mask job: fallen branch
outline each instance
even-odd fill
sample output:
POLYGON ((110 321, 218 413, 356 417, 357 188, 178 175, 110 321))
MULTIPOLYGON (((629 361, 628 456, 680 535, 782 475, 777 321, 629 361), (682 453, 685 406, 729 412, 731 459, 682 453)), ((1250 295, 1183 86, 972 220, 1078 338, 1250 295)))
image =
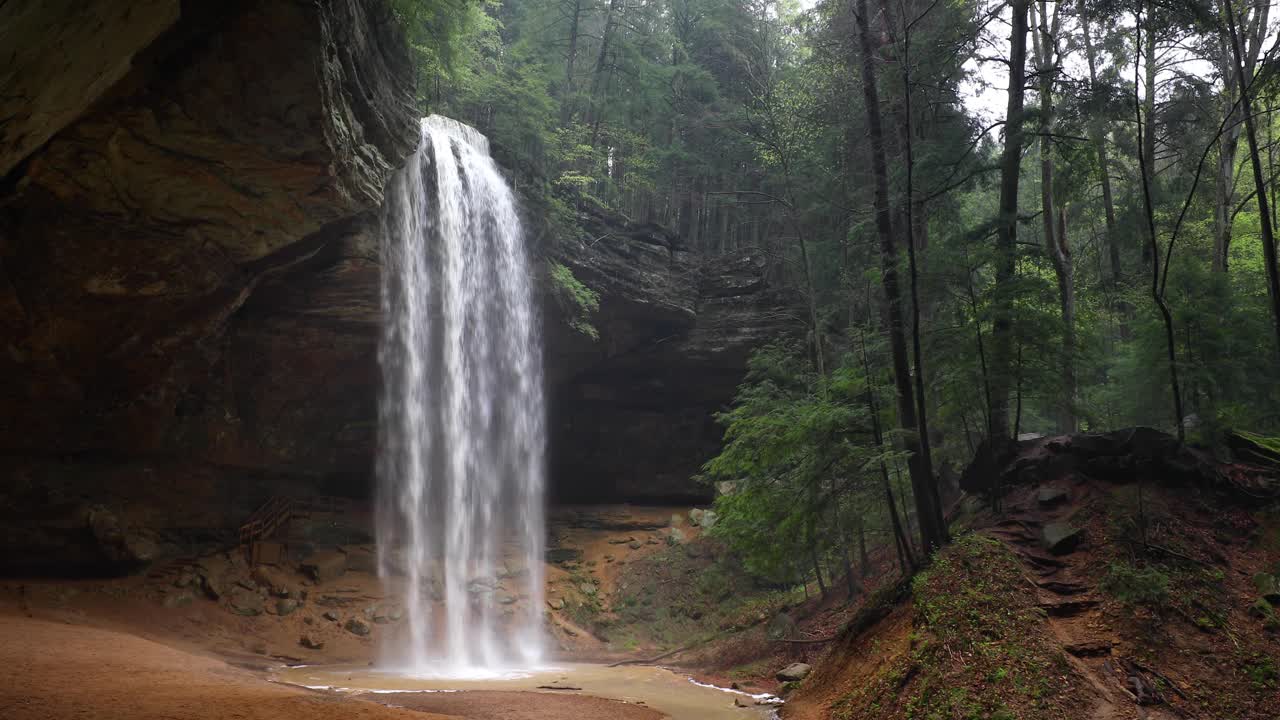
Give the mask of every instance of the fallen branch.
POLYGON ((649 659, 631 659, 618 661, 609 665, 610 668, 633 664, 651 664, 692 648, 701 643, 692 643, 670 651, 649 659))

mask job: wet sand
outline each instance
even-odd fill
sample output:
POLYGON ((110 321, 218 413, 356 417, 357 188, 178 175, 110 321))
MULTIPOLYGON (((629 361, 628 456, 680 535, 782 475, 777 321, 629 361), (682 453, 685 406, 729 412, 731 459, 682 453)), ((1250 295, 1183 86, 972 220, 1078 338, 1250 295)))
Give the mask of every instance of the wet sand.
MULTIPOLYGON (((758 720, 773 715, 772 706, 755 706, 755 698, 746 694, 696 684, 687 677, 662 668, 647 666, 612 667, 590 664, 559 663, 555 668, 497 678, 479 679, 436 677, 417 677, 360 666, 320 666, 285 668, 276 673, 276 680, 306 687, 331 689, 353 693, 376 693, 379 700, 397 705, 419 707, 445 713, 455 712, 452 708, 466 706, 472 695, 478 699, 515 693, 527 698, 543 695, 559 698, 586 697, 607 698, 654 710, 675 720, 758 720)), ((533 716, 513 714, 494 717, 524 718, 533 716)))
POLYGON ((657 720, 661 714, 642 707, 586 696, 509 692, 391 695, 368 695, 362 699, 340 694, 317 692, 265 680, 261 676, 215 658, 178 649, 124 632, 0 611, 0 666, 6 669, 0 684, 0 718, 11 720, 289 720, 547 720, 606 718, 621 720, 657 720))

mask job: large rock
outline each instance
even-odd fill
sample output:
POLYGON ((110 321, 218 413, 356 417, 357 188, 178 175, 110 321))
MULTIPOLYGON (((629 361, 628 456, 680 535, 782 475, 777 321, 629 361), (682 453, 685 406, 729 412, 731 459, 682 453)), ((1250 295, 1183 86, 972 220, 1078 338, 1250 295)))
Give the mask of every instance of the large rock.
POLYGON ((804 663, 793 663, 779 671, 776 675, 776 679, 783 682, 793 682, 800 681, 807 677, 811 671, 811 666, 804 663))
POLYGON ((0 175, 8 174, 0 204, 0 396, 0 451, 35 455, 104 452, 116 457, 178 452, 221 464, 293 470, 313 447, 322 449, 316 464, 343 459, 344 436, 373 416, 365 375, 331 363, 352 362, 374 378, 373 339, 365 323, 356 333, 344 329, 352 316, 368 316, 370 305, 343 301, 354 286, 376 306, 376 266, 356 251, 366 218, 381 202, 383 185, 418 140, 409 52, 385 0, 334 0, 327 2, 184 3, 150 0, 129 3, 14 0, 0 4, 0 83, 7 89, 0 97, 0 175), (294 292, 325 286, 337 276, 353 279, 345 290, 323 293, 310 316, 287 304, 275 318, 255 296, 292 273, 294 292), (293 349, 291 362, 280 362, 284 347, 293 349), (313 423, 298 420, 308 412, 322 419, 313 423), (348 414, 321 406, 349 406, 348 414))
POLYGON ((347 567, 347 559, 346 554, 336 551, 322 551, 314 554, 301 564, 300 569, 318 584, 322 584, 338 578, 345 574, 347 567))
POLYGON ((555 302, 549 304, 547 364, 551 388, 551 477, 557 478, 553 491, 566 500, 640 500, 703 501, 711 499, 714 490, 690 479, 719 448, 723 432, 712 415, 730 405, 752 350, 797 328, 794 298, 770 286, 764 256, 750 251, 705 256, 686 247, 681 238, 658 226, 631 222, 598 210, 584 210, 579 217, 587 232, 580 238, 563 238, 550 250, 554 258, 570 268, 579 280, 600 294, 600 308, 591 320, 601 336, 596 342, 569 328, 555 302))

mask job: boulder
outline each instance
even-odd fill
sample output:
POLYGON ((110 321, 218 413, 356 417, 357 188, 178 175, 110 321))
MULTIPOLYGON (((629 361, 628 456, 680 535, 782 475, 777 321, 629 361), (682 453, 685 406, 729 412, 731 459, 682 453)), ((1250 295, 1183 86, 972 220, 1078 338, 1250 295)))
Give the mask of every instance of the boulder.
POLYGON ((299 604, 297 600, 286 598, 277 600, 276 605, 276 614, 282 617, 290 615, 299 608, 299 604))
POLYGON ((228 605, 233 613, 244 616, 256 616, 262 614, 265 608, 264 598, 258 593, 241 587, 234 587, 229 596, 228 605))
POLYGON ((642 541, 636 540, 632 540, 628 543, 628 547, 632 550, 636 550, 640 549, 643 545, 642 541))
POLYGON ((811 671, 811 666, 804 663, 793 663, 779 671, 775 676, 778 681, 785 682, 795 682, 803 680, 811 671))
POLYGON ((713 510, 706 510, 703 514, 699 524, 703 530, 709 530, 713 528, 718 519, 717 513, 713 510))
POLYGON ((669 526, 673 528, 677 528, 683 526, 685 522, 685 517, 678 513, 672 515, 669 522, 669 526))
POLYGON ((1041 538, 1043 546, 1050 552, 1056 555, 1067 554, 1075 550, 1083 538, 1083 531, 1064 522, 1052 522, 1046 524, 1042 529, 1041 538))
POLYGON ((308 649, 317 650, 323 649, 325 645, 325 641, 310 633, 300 636, 299 644, 303 647, 308 649))
POLYGON ((588 596, 595 596, 597 593, 597 588, 595 584, 587 582, 579 583, 579 588, 582 593, 588 596))
POLYGON ((352 617, 345 623, 344 628, 349 632, 355 635, 363 637, 368 636, 371 630, 368 624, 358 618, 352 617))
POLYGON ((688 514, 690 524, 695 527, 700 526, 704 510, 700 508, 692 508, 688 514))
POLYGON ((1055 487, 1042 487, 1037 492, 1036 497, 1039 505, 1045 507, 1049 507, 1063 503, 1067 501, 1069 496, 1065 490, 1055 487))
POLYGON ((341 577, 346 571, 347 567, 346 563, 347 557, 345 553, 334 551, 322 551, 314 554, 302 563, 300 567, 303 572, 319 584, 325 583, 341 577))
POLYGON ((563 610, 565 607, 565 601, 561 598, 547 598, 546 603, 550 609, 557 611, 563 610))
POLYGON ((673 527, 674 528, 669 528, 666 534, 666 540, 667 544, 672 546, 681 544, 686 541, 686 535, 681 529, 673 527))

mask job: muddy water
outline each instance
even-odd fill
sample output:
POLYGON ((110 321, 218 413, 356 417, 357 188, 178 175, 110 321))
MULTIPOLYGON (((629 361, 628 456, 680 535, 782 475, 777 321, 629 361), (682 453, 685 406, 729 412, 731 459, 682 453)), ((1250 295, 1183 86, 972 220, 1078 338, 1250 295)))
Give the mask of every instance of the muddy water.
POLYGON ((642 704, 665 714, 674 720, 748 720, 775 717, 773 705, 756 706, 754 697, 745 693, 696 684, 687 677, 662 668, 647 666, 610 667, 602 665, 563 663, 552 668, 481 679, 411 676, 379 670, 365 666, 306 666, 281 669, 276 676, 277 680, 306 687, 332 689, 348 692, 483 691, 531 691, 561 693, 568 692, 642 704), (540 686, 577 688, 573 690, 555 690, 540 686), (736 707, 735 699, 750 706, 736 707))

